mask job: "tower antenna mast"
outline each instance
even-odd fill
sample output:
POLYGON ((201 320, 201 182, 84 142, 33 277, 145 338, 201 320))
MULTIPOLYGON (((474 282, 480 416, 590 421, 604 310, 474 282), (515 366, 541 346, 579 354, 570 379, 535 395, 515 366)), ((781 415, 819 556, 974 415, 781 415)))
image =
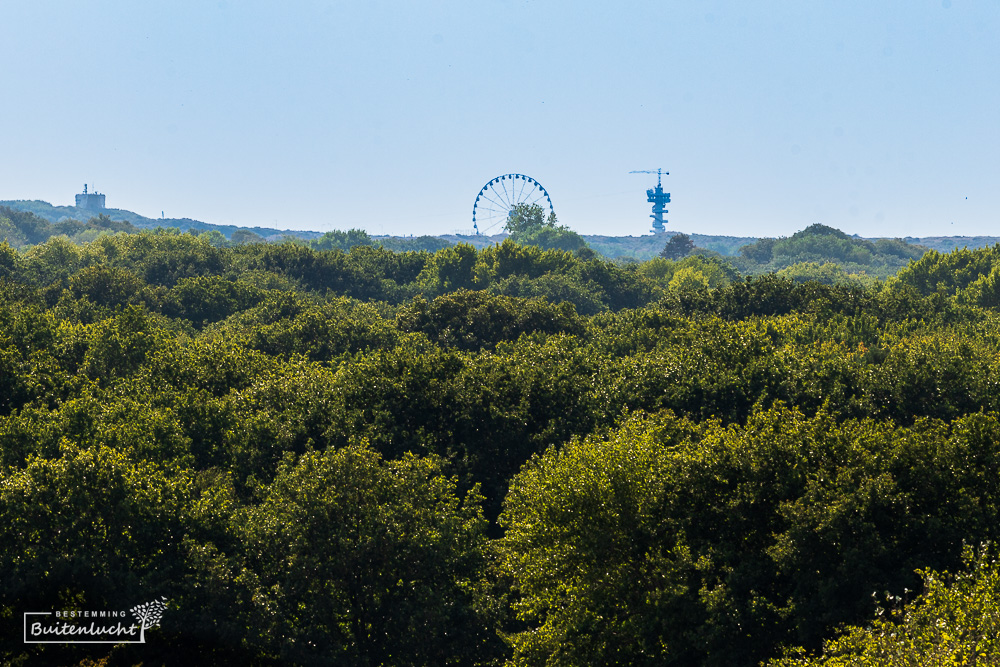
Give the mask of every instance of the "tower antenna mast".
POLYGON ((651 231, 656 234, 660 234, 665 232, 665 225, 667 221, 663 219, 663 214, 669 211, 663 206, 670 202, 670 193, 665 193, 662 188, 662 175, 670 175, 661 169, 653 170, 637 170, 628 172, 634 174, 638 173, 651 174, 657 174, 658 178, 658 182, 655 189, 647 189, 647 201, 653 204, 651 218, 653 218, 653 228, 651 231))

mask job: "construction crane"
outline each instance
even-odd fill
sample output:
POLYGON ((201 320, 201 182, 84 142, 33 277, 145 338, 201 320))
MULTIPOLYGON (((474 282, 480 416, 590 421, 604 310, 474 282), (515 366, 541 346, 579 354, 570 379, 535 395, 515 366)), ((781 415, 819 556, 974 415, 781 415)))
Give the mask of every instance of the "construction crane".
POLYGON ((667 221, 663 219, 663 214, 669 211, 663 207, 665 204, 670 203, 670 193, 663 192, 662 185, 662 174, 669 175, 669 172, 664 172, 661 168, 655 171, 649 170, 638 170, 628 172, 634 174, 640 173, 645 174, 657 174, 658 178, 658 182, 655 189, 647 189, 647 201, 653 204, 651 218, 653 218, 653 228, 651 231, 656 234, 660 234, 665 232, 665 224, 667 221))

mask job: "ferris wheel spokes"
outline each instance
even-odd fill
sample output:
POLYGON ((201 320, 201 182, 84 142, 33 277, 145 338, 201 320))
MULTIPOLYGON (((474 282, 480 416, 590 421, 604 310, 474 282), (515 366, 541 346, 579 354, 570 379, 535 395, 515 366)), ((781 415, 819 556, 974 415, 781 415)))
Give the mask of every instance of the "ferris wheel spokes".
POLYGON ((550 214, 554 214, 554 208, 548 193, 538 181, 523 174, 505 174, 489 181, 480 191, 476 198, 473 209, 473 227, 481 233, 487 232, 507 221, 510 213, 518 204, 539 204, 544 208, 547 202, 550 214))

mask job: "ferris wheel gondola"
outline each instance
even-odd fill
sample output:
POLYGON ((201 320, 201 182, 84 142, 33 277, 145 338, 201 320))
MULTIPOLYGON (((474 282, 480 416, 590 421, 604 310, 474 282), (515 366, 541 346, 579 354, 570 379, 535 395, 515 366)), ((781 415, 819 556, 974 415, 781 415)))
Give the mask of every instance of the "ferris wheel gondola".
POLYGON ((543 208, 548 207, 550 213, 554 213, 554 208, 548 193, 544 187, 534 179, 523 174, 505 174, 490 180, 480 191, 476 198, 473 209, 473 226, 477 233, 486 234, 497 231, 506 222, 511 211, 519 204, 538 205, 543 208))

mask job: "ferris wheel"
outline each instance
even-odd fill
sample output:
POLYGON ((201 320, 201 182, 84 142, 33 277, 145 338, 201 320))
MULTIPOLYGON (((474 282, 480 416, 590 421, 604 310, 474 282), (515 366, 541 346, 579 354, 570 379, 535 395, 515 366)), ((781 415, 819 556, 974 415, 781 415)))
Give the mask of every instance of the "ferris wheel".
POLYGON ((547 205, 551 213, 555 212, 548 193, 543 186, 534 179, 522 174, 506 174, 492 179, 480 191, 473 206, 473 226, 477 234, 487 234, 506 222, 511 211, 519 204, 539 204, 543 209, 547 205))

